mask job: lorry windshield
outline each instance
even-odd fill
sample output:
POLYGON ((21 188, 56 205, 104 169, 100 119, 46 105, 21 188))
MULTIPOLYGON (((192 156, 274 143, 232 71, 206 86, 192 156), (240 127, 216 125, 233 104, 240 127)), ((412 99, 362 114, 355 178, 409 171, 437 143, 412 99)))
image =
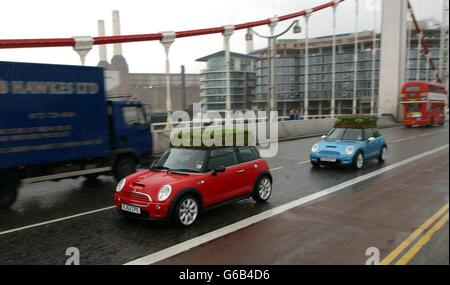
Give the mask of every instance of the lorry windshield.
POLYGON ((165 152, 157 162, 153 165, 152 169, 164 169, 172 171, 189 172, 193 172, 198 173, 202 171, 206 156, 206 150, 197 149, 181 148, 170 148, 165 152))
POLYGON ((344 128, 334 128, 327 137, 327 139, 342 140, 354 140, 361 141, 363 138, 363 134, 362 129, 344 128))

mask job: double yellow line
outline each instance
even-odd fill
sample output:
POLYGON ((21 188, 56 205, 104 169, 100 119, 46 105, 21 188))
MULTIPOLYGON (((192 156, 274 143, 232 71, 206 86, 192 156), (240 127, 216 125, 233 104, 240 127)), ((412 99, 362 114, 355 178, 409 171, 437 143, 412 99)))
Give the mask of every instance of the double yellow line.
POLYGON ((407 248, 421 235, 423 236, 402 256, 396 261, 395 265, 405 265, 409 263, 414 257, 422 248, 426 244, 430 241, 433 235, 437 232, 448 222, 449 218, 449 203, 447 203, 423 224, 418 228, 404 241, 398 246, 387 256, 381 261, 380 265, 389 265, 407 248))

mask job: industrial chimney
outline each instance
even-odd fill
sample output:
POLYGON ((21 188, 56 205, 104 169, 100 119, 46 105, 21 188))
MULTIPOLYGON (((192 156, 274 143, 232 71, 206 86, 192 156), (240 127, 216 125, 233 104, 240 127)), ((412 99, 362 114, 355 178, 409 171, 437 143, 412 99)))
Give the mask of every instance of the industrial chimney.
MULTIPOLYGON (((109 70, 118 72, 120 80, 120 85, 109 92, 113 96, 129 96, 129 90, 128 92, 129 84, 129 70, 127 62, 122 53, 122 47, 121 43, 117 43, 113 45, 113 56, 111 60, 111 64, 109 70)), ((120 19, 118 10, 113 10, 112 14, 113 26, 113 36, 121 36, 120 25, 120 19)))
MULTIPOLYGON (((110 65, 109 64, 107 58, 107 52, 106 45, 100 45, 98 46, 99 50, 99 61, 98 66, 106 68, 110 65)), ((103 20, 98 20, 98 35, 101 37, 105 36, 105 25, 103 20)))
MULTIPOLYGON (((121 35, 120 26, 120 20, 119 11, 117 10, 113 10, 112 15, 113 19, 113 34, 114 36, 118 36, 121 35)), ((122 47, 121 43, 115 43, 114 46, 113 50, 114 50, 113 54, 116 55, 122 55, 122 47)))

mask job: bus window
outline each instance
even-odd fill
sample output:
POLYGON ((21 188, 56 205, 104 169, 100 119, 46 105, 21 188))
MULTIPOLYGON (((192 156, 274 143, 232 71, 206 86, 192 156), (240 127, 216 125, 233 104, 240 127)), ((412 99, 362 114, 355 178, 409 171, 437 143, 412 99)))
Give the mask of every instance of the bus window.
POLYGON ((422 90, 421 86, 408 86, 405 91, 408 92, 418 92, 422 90))
POLYGON ((407 111, 412 112, 416 111, 420 111, 420 104, 407 104, 407 108, 406 106, 407 111))
POLYGON ((431 93, 446 94, 446 92, 445 88, 437 86, 429 86, 429 92, 431 93))

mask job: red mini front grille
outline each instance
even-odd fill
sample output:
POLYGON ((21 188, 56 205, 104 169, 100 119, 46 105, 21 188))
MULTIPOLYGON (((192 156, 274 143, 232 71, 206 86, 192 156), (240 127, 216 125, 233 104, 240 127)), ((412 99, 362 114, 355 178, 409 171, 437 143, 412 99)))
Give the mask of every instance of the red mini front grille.
POLYGON ((142 193, 133 191, 126 191, 122 194, 125 194, 123 195, 131 201, 129 202, 134 202, 140 204, 147 204, 151 202, 151 199, 146 195, 142 193))

